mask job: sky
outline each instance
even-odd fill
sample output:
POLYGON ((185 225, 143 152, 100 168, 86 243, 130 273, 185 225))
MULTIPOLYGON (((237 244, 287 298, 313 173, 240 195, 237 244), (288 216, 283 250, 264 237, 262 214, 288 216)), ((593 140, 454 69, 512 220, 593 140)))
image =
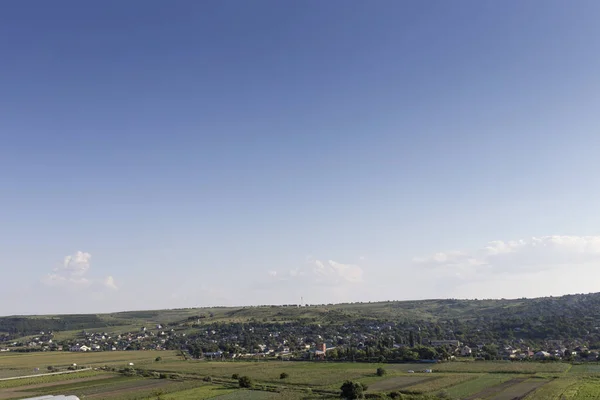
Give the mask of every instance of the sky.
POLYGON ((595 0, 467 1, 422 0, 236 1, 7 0, 0 7, 0 315, 105 312, 124 310, 233 305, 320 303, 437 298, 518 298, 600 291, 600 114, 600 2, 595 0))

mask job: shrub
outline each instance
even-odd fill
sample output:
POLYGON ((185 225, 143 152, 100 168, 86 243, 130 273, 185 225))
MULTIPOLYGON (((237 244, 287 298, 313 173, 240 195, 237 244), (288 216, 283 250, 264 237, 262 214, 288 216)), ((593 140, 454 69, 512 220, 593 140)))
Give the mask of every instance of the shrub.
POLYGON ((393 391, 395 392, 389 392, 389 397, 393 399, 398 399, 402 397, 402 395, 398 392, 393 391))
POLYGON ((48 365, 47 370, 51 372, 52 370, 53 372, 54 368, 53 366, 49 366, 48 365))
POLYGON ((243 376, 238 379, 239 386, 242 388, 251 388, 253 385, 253 383, 250 377, 247 376, 243 376))
POLYGON ((440 399, 448 399, 450 398, 449 394, 445 391, 442 390, 436 394, 436 397, 440 399))
POLYGON ((162 357, 159 356, 155 358, 155 361, 158 362, 162 361, 162 357))
POLYGON ((203 381, 208 382, 212 382, 212 378, 211 376, 207 376, 203 378, 203 381))
POLYGON ((159 376, 160 379, 167 379, 168 375, 167 377, 167 374, 163 373, 160 373, 159 376))
POLYGON ((240 377, 239 374, 235 373, 233 374, 232 375, 232 379, 237 380, 239 380, 240 377))
POLYGON ((377 376, 382 376, 386 375, 387 371, 384 368, 380 367, 378 368, 377 368, 376 372, 377 376))
POLYGON ((182 378, 183 377, 179 374, 170 374, 169 377, 169 379, 174 380, 178 380, 182 378))
POLYGON ((346 380, 341 387, 341 392, 340 397, 351 400, 356 399, 361 399, 364 397, 364 393, 367 389, 367 386, 359 382, 355 382, 346 380))
POLYGON ((285 372, 282 372, 280 375, 280 379, 287 379, 289 376, 289 374, 285 372))

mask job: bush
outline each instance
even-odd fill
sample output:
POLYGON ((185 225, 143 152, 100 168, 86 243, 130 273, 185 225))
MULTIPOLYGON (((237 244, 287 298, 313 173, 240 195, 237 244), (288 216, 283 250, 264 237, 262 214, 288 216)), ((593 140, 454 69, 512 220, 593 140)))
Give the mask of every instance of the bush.
POLYGON ((395 392, 389 392, 389 397, 393 399, 398 399, 402 397, 402 395, 398 392, 393 391, 395 392))
POLYGON ((203 378, 203 381, 208 382, 212 382, 212 378, 211 376, 207 376, 203 378))
POLYGON ((162 357, 159 356, 155 358, 155 361, 158 362, 162 361, 162 357))
POLYGON ((183 377, 179 374, 170 374, 169 377, 169 379, 174 380, 178 380, 182 378, 183 377))
POLYGON ((168 378, 167 374, 163 373, 160 373, 159 376, 160 379, 166 379, 168 378))
POLYGON ((54 367, 53 366, 49 366, 48 365, 47 370, 51 372, 54 371, 54 367))
POLYGON ((287 379, 289 376, 289 374, 285 372, 282 372, 280 375, 280 379, 287 379))
POLYGON ((253 383, 250 377, 246 376, 243 376, 238 379, 239 386, 242 388, 252 388, 253 384, 253 383))
POLYGON ((232 375, 232 379, 237 380, 239 380, 240 377, 239 374, 235 373, 233 374, 232 375))
POLYGON ((442 399, 448 399, 450 398, 449 394, 445 391, 441 391, 436 394, 436 396, 437 398, 442 399))
POLYGON ((384 368, 380 367, 378 368, 377 368, 376 372, 377 376, 382 376, 386 375, 387 371, 384 368))
POLYGON ((340 397, 351 400, 356 399, 361 399, 364 397, 364 393, 367 389, 367 386, 359 382, 353 382, 348 380, 343 383, 340 389, 341 389, 340 397))

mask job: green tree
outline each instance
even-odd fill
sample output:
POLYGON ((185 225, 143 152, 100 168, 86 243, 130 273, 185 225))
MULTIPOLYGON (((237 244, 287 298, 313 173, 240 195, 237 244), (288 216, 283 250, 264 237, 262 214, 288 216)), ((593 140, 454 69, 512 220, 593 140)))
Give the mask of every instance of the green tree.
POLYGON ((366 391, 367 387, 363 384, 359 382, 353 382, 348 380, 343 383, 341 387, 341 392, 340 397, 344 399, 350 399, 348 400, 359 399, 364 399, 364 392, 366 391))
POLYGON ((414 347, 415 344, 414 335, 412 331, 410 331, 409 334, 409 344, 411 348, 414 347))
POLYGON ((282 372, 280 375, 280 379, 287 379, 289 376, 289 374, 285 372, 282 372))
POLYGON ((384 368, 380 367, 378 368, 377 368, 376 372, 377 376, 381 376, 379 377, 386 375, 387 371, 384 368))

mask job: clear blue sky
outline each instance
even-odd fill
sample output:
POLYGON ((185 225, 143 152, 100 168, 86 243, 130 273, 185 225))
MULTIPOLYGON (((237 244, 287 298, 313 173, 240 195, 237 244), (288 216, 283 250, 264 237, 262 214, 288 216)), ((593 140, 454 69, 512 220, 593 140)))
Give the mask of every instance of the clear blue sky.
POLYGON ((595 279, 555 282, 568 269, 592 278, 600 261, 600 173, 600 2, 593 0, 473 1, 149 1, 11 1, 0 3, 0 287, 0 314, 102 311, 225 304, 297 303, 302 295, 307 303, 440 297, 532 296, 599 290, 595 279))

